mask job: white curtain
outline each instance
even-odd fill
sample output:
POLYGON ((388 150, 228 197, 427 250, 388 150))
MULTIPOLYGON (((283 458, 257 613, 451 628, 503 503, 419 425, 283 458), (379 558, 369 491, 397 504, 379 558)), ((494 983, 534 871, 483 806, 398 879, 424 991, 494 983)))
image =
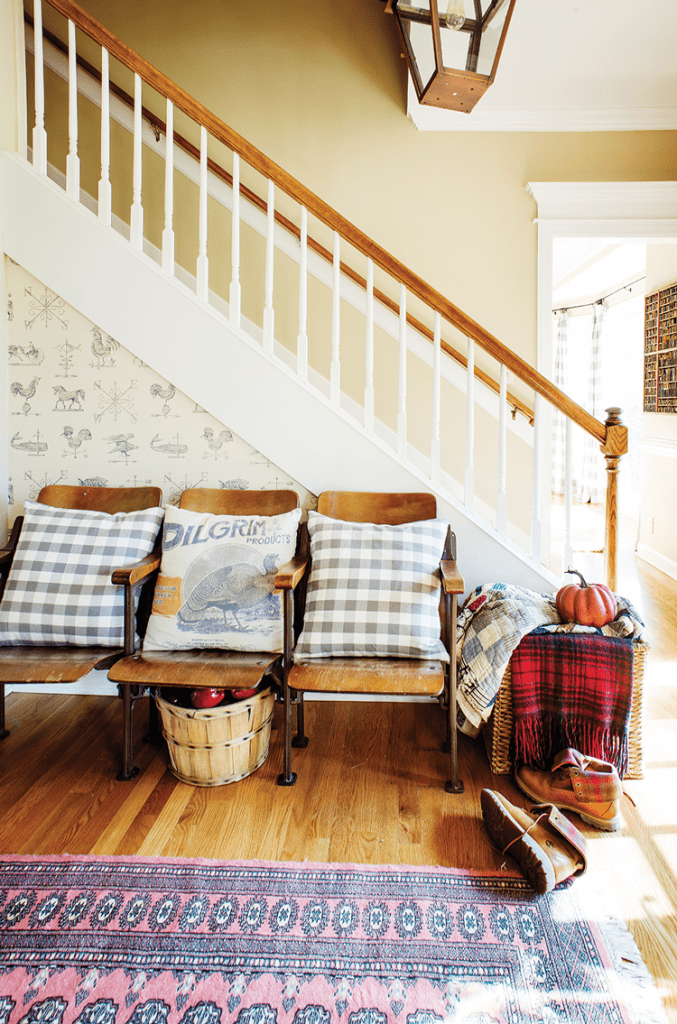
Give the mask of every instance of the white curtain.
MULTIPOLYGON (((553 413, 552 425, 553 435, 553 452, 551 486, 553 494, 564 495, 565 445, 565 416, 556 409, 553 413)), ((555 378, 554 382, 558 388, 566 393, 567 389, 565 379, 568 362, 567 333, 568 315, 566 311, 559 311, 557 318, 555 353, 555 378)))
MULTIPOLYGON (((570 397, 599 420, 605 419, 602 398, 603 379, 602 336, 605 308, 601 302, 593 306, 592 315, 572 317, 565 311, 557 313, 555 356, 555 384, 570 397)), ((575 426, 571 433, 572 439, 570 452, 573 496, 575 501, 599 503, 604 501, 606 492, 605 465, 597 440, 575 426)), ((565 416, 558 412, 553 413, 552 493, 558 495, 564 495, 565 459, 565 416)))
MULTIPOLYGON (((587 400, 584 404, 585 409, 599 420, 604 421, 605 415, 602 405, 602 335, 606 307, 602 301, 593 305, 590 357, 587 369, 587 400)), ((574 492, 577 501, 599 503, 605 499, 605 465, 598 441, 585 433, 583 441, 583 461, 580 487, 574 492)))

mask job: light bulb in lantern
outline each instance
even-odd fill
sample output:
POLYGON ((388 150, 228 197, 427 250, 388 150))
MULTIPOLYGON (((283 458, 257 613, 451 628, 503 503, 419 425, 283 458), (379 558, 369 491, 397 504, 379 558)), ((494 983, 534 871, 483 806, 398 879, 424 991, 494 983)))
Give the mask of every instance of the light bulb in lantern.
POLYGON ((464 0, 449 0, 445 20, 447 27, 458 31, 463 25, 465 21, 465 11, 464 0))

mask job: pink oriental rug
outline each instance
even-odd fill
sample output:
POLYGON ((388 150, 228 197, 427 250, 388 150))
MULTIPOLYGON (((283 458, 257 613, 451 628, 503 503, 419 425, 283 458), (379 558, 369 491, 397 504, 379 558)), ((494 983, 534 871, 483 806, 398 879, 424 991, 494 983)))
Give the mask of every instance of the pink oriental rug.
POLYGON ((376 1024, 634 1024, 666 1020, 629 932, 617 922, 594 923, 578 903, 575 883, 538 897, 521 877, 509 874, 487 875, 437 868, 71 856, 63 857, 0 857, 0 1024, 376 1024))

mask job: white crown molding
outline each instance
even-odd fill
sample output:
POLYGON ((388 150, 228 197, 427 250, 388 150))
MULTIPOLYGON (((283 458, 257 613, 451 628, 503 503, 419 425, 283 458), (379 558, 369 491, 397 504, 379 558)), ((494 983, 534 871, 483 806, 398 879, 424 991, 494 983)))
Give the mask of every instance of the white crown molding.
POLYGON ((677 181, 642 181, 636 182, 529 182, 525 187, 537 204, 539 222, 548 221, 578 221, 589 219, 608 221, 677 221, 677 181))
POLYGON ((408 81, 407 114, 419 131, 568 132, 592 132, 677 130, 677 107, 599 108, 564 108, 548 107, 494 110, 485 98, 468 114, 422 105, 418 101, 411 79, 408 81))

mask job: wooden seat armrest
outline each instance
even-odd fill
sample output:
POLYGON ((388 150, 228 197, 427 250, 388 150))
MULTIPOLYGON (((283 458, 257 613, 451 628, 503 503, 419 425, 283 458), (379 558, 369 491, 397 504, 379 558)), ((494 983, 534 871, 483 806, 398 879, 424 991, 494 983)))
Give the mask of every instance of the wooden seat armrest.
POLYGON ((0 568, 3 568, 10 564, 16 549, 24 517, 20 515, 15 521, 12 528, 9 539, 4 547, 0 548, 0 568))
POLYGON ((129 586, 133 588, 146 579, 149 575, 160 567, 161 561, 161 551, 154 551, 139 561, 131 565, 119 567, 113 570, 111 578, 113 584, 129 586))
POLYGON ((306 570, 308 563, 308 559, 297 555, 280 568, 275 579, 275 589, 294 589, 298 584, 302 578, 306 570))
POLYGON ((9 538, 7 543, 0 551, 0 597, 2 597, 13 561, 14 554, 15 554, 24 516, 19 516, 15 521, 9 538))
POLYGON ((457 563, 453 560, 445 559, 441 561, 440 566, 442 581, 445 593, 458 594, 462 594, 465 589, 464 580, 457 567, 457 563))

